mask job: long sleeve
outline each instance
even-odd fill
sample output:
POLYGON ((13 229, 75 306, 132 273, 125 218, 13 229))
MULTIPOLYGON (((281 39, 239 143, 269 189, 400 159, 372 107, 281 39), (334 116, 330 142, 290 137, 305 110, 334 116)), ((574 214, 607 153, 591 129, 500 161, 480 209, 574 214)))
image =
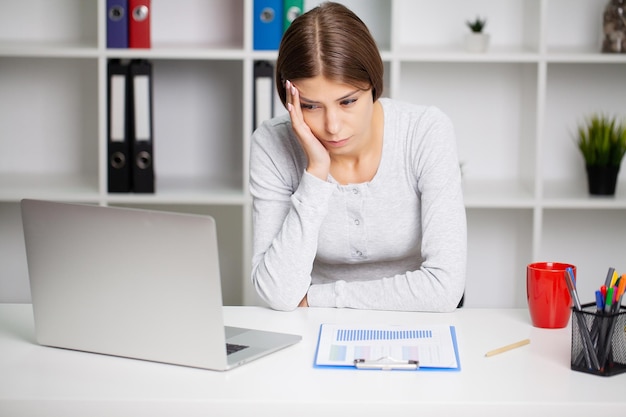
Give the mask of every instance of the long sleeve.
POLYGON ((254 247, 252 279, 259 294, 273 309, 292 310, 306 294, 310 306, 417 311, 452 311, 464 292, 466 260, 466 222, 454 132, 450 120, 437 109, 381 99, 385 114, 383 153, 378 171, 372 181, 360 184, 337 184, 331 177, 326 183, 305 173, 306 160, 290 130, 288 119, 275 120, 266 124, 254 134, 251 152, 251 190, 254 200, 254 247))
MULTIPOLYGON (((318 275, 328 277, 309 289, 308 300, 311 306, 323 306, 412 311, 451 311, 457 306, 465 287, 466 253, 466 221, 454 132, 450 120, 436 108, 422 108, 417 112, 410 106, 407 114, 405 109, 388 102, 385 108, 385 156, 376 177, 360 194, 368 193, 372 198, 367 198, 360 213, 368 235, 360 244, 367 248, 369 261, 339 266, 330 263, 316 265, 318 275)), ((325 251, 333 242, 325 241, 323 233, 319 251, 325 251)), ((337 246, 330 251, 340 250, 337 246)))
POLYGON ((311 270, 317 250, 319 229, 328 211, 328 202, 335 186, 305 173, 306 162, 286 118, 267 122, 254 133, 251 148, 250 190, 253 197, 253 222, 254 228, 252 270, 252 281, 258 293, 273 309, 293 310, 306 294, 311 283, 311 270))

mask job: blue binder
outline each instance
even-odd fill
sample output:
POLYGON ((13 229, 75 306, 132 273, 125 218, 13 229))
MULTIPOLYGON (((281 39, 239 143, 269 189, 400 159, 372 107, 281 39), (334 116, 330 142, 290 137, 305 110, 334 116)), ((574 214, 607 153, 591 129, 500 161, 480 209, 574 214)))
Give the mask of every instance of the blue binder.
POLYGON ((128 4, 127 0, 107 0, 107 10, 106 14, 107 22, 106 28, 107 34, 107 48, 128 48, 128 4))
POLYGON ((254 15, 253 28, 253 50, 277 50, 281 40, 283 32, 283 0, 254 0, 254 7, 253 11, 254 15))

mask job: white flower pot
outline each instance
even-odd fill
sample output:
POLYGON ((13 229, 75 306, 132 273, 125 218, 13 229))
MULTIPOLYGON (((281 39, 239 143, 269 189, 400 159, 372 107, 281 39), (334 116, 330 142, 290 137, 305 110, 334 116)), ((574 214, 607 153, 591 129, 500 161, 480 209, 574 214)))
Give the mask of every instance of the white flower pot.
POLYGON ((480 33, 476 33, 472 32, 472 33, 466 35, 465 40, 465 46, 467 52, 476 53, 482 53, 486 52, 489 46, 490 38, 490 34, 480 33))

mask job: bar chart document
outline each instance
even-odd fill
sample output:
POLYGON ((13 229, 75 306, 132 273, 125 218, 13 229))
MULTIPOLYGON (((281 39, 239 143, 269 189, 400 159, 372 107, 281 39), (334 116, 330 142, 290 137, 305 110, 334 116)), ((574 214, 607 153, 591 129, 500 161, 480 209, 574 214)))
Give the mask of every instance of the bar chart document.
POLYGON ((348 367, 370 369, 407 369, 430 370, 449 370, 460 371, 460 365, 455 327, 447 325, 419 325, 413 326, 379 325, 374 326, 362 325, 329 324, 325 323, 320 326, 315 362, 315 367, 348 367))

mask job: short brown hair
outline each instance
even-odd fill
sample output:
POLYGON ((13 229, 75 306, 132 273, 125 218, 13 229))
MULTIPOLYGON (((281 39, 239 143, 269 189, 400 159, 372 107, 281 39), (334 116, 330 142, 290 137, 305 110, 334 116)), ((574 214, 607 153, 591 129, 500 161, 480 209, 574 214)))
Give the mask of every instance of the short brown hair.
POLYGON ((325 2, 296 18, 285 32, 280 44, 276 66, 276 87, 282 103, 286 105, 285 81, 314 77, 320 75, 335 81, 353 85, 359 88, 371 88, 374 102, 382 95, 384 66, 376 43, 364 22, 353 12, 341 4, 330 2, 325 2))

